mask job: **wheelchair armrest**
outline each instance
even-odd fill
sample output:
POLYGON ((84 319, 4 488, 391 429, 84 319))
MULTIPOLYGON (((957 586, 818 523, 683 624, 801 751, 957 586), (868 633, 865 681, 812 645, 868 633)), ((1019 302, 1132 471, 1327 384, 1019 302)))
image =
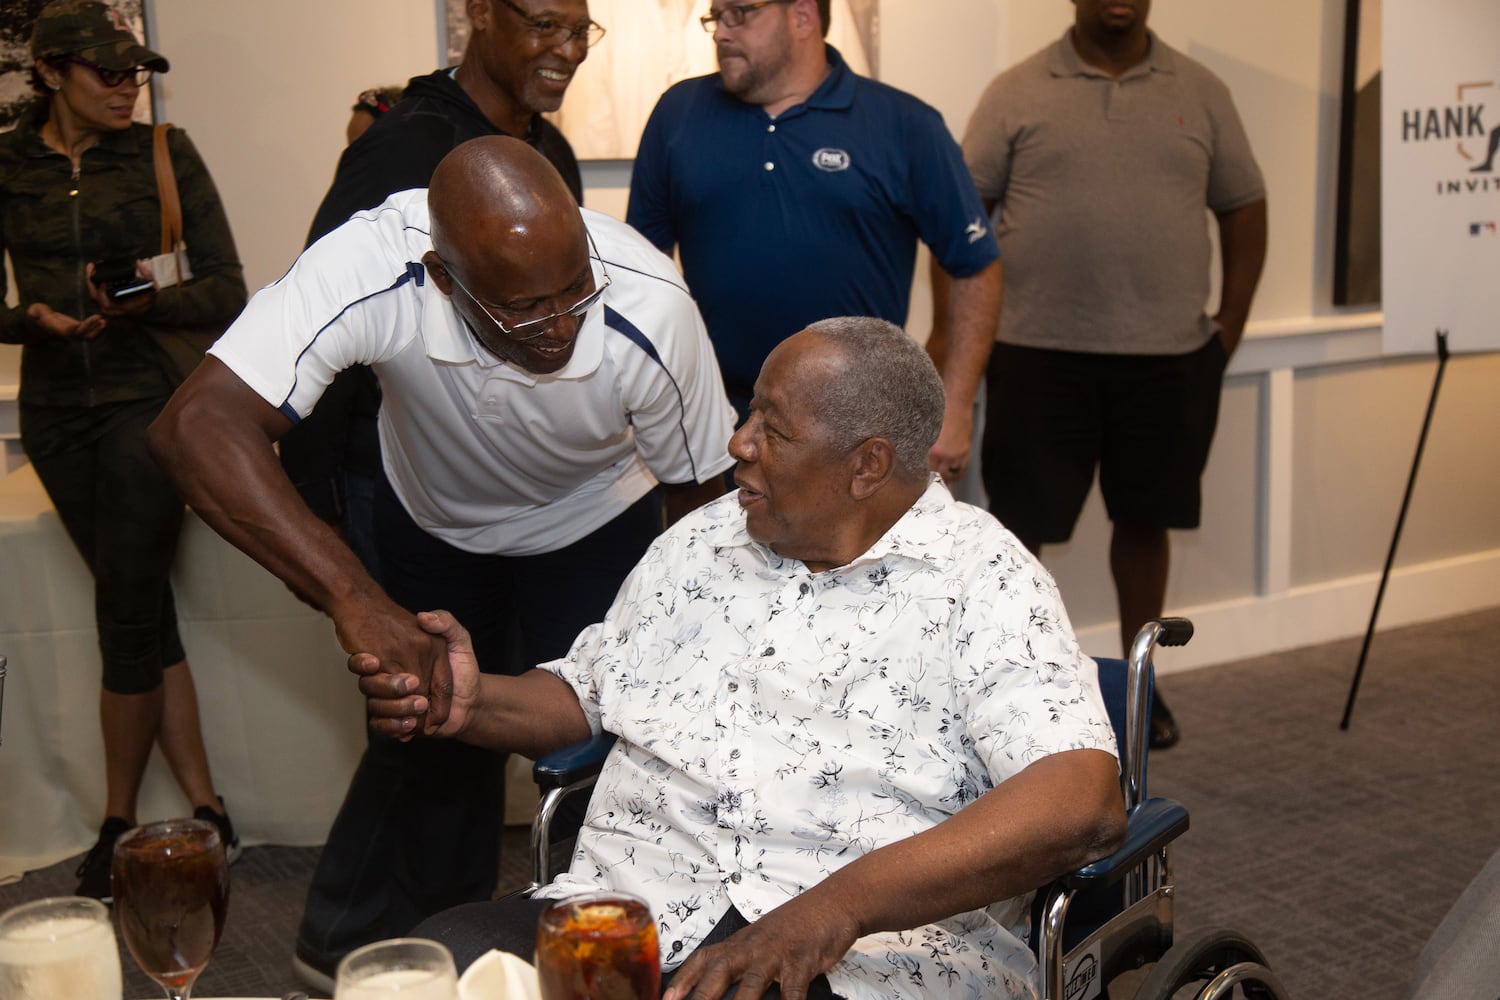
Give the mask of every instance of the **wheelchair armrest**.
POLYGON ((533 764, 533 778, 537 785, 544 790, 565 787, 587 776, 598 773, 616 738, 613 733, 601 733, 587 739, 547 754, 533 764))
POLYGON ((1163 798, 1150 798, 1128 813, 1128 829, 1125 842, 1117 852, 1066 875, 1057 881, 1066 888, 1075 890, 1113 884, 1146 860, 1158 850, 1183 834, 1189 828, 1189 816, 1186 808, 1176 801, 1163 798))

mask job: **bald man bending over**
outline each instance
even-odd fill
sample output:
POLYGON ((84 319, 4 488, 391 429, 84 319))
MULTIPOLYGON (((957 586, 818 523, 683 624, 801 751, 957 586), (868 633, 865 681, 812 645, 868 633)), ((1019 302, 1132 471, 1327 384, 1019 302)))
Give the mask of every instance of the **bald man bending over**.
MULTIPOLYGON (((663 526, 663 496, 669 521, 721 492, 734 420, 701 319, 672 262, 624 224, 578 206, 555 168, 522 141, 488 136, 460 145, 440 163, 428 189, 400 192, 310 246, 282 279, 260 291, 151 427, 151 446, 189 502, 217 531, 330 616, 345 650, 376 653, 389 670, 415 675, 432 702, 424 724, 435 729, 446 719, 451 682, 443 642, 418 627, 413 611, 446 606, 466 623, 487 669, 510 673, 563 655, 582 628, 603 616, 625 576, 663 526), (304 505, 276 460, 272 444, 311 410, 336 372, 356 363, 373 367, 384 393, 379 422, 385 483, 377 495, 375 526, 385 588, 376 585, 337 533, 304 505)), ((460 902, 488 899, 497 879, 504 754, 445 741, 394 742, 372 738, 325 849, 362 852, 369 879, 339 933, 344 946, 404 934, 425 917, 460 902)))

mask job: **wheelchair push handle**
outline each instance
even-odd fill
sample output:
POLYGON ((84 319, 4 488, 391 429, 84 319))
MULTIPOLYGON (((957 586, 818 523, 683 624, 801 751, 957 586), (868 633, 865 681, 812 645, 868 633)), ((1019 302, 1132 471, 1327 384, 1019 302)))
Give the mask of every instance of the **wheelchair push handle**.
POLYGON ((1148 682, 1154 648, 1159 644, 1165 646, 1183 646, 1193 637, 1194 627, 1188 619, 1178 617, 1148 620, 1137 633, 1128 650, 1125 738, 1122 743, 1122 767, 1126 808, 1130 809, 1147 797, 1146 783, 1147 717, 1150 700, 1148 682))
POLYGON ((1156 641, 1160 645, 1170 647, 1186 645, 1194 635, 1194 627, 1191 621, 1185 618, 1174 617, 1155 620, 1161 631, 1156 641))
POLYGON ((1133 669, 1140 669, 1150 661, 1152 650, 1157 646, 1182 646, 1188 644, 1194 633, 1193 623, 1187 619, 1178 617, 1148 620, 1137 633, 1129 648, 1127 655, 1133 669))

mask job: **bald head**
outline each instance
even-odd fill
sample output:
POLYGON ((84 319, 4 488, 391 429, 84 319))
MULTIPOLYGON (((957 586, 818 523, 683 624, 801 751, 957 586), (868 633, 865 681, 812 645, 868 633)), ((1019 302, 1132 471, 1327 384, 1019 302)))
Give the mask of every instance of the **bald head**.
POLYGON ((446 260, 481 268, 497 262, 490 259, 498 249, 512 266, 553 249, 584 253, 584 229, 577 204, 561 176, 552 164, 525 142, 508 136, 489 136, 466 141, 446 155, 435 170, 429 186, 428 198, 434 248, 446 260))
POLYGON ((577 203, 555 168, 526 143, 506 136, 476 138, 457 147, 440 162, 429 185, 428 198, 433 249, 422 256, 432 282, 451 302, 477 340, 491 355, 537 375, 555 372, 567 365, 581 328, 582 316, 568 311, 595 290, 586 229, 577 203), (533 337, 516 338, 501 322, 515 327, 549 317, 554 320, 533 337))

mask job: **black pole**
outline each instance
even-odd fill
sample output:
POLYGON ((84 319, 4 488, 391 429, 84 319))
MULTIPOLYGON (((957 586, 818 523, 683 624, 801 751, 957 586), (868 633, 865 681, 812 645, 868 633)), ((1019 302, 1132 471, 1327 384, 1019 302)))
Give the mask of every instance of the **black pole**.
MULTIPOLYGON (((1343 60, 1340 96, 1339 149, 1336 189, 1336 217, 1333 278, 1333 304, 1350 305, 1349 284, 1350 219, 1353 187, 1359 29, 1361 0, 1347 0, 1345 11, 1343 60)), ((164 113, 156 117, 157 122, 167 120, 164 113)))
POLYGON ((1409 507, 1426 441, 1434 413, 1439 391, 1449 354, 1447 344, 1447 330, 1436 330, 1438 364, 1431 393, 1398 517, 1378 587, 1370 618, 1340 725, 1340 730, 1347 730, 1373 636, 1378 616, 1409 507))

